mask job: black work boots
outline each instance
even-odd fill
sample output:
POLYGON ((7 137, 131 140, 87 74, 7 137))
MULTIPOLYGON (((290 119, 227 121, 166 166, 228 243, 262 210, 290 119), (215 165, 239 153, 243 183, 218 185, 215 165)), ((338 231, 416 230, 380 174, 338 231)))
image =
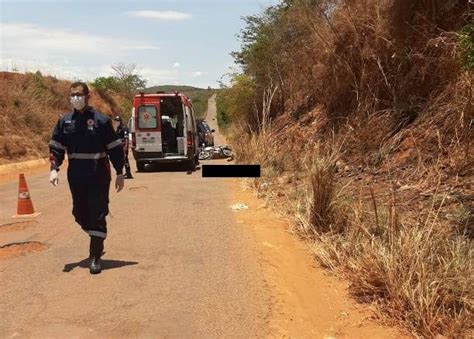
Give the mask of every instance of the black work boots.
POLYGON ((125 162, 125 168, 126 172, 125 179, 133 179, 132 173, 131 172, 131 168, 128 162, 128 157, 127 160, 125 162))
POLYGON ((89 267, 91 275, 92 274, 96 274, 101 273, 101 268, 100 259, 102 255, 104 247, 104 239, 100 237, 92 236, 90 238, 90 259, 91 259, 89 267))
POLYGON ((100 258, 92 257, 91 260, 89 267, 90 271, 90 274, 97 274, 101 273, 101 269, 100 258))

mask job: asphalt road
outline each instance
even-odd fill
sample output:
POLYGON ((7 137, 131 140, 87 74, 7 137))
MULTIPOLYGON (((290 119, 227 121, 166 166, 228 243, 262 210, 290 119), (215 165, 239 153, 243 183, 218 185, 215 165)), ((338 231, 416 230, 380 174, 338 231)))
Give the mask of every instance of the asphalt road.
MULTIPOLYGON (((48 168, 44 166, 25 171, 35 209, 42 214, 34 220, 26 221, 11 218, 16 208, 17 176, 0 172, 0 338, 33 337, 38 338, 211 338, 215 337, 236 338, 274 337, 295 338, 408 338, 397 329, 384 327, 377 321, 378 315, 369 307, 355 303, 349 296, 346 283, 333 278, 316 265, 305 244, 288 233, 291 224, 286 218, 278 218, 265 207, 267 203, 242 190, 239 183, 228 179, 202 178, 200 169, 190 174, 173 167, 163 171, 151 169, 145 173, 136 173, 134 180, 127 180, 125 190, 119 193, 111 192, 109 231, 101 275, 90 275, 88 269, 88 237, 73 220, 70 194, 63 170, 60 174, 60 186, 52 187, 48 181, 48 168), (244 201, 250 208, 237 212, 232 211, 230 205, 244 201)), ((212 128, 217 129, 214 98, 210 98, 207 120, 212 128)), ((227 143, 221 134, 215 133, 215 144, 227 143)), ((202 163, 228 163, 224 160, 210 160, 202 163)))
MULTIPOLYGON (((190 337, 246 337, 267 336, 266 324, 270 313, 269 298, 251 239, 236 223, 235 214, 229 207, 232 203, 227 179, 203 179, 199 169, 191 174, 171 168, 167 170, 134 174, 136 179, 126 181, 125 189, 117 194, 111 189, 110 214, 108 218, 109 235, 105 245, 102 275, 89 275, 87 264, 89 238, 74 221, 71 212, 72 205, 64 170, 60 172, 60 186, 52 187, 48 181, 48 172, 26 177, 35 208, 42 215, 30 222, 7 225, 19 221, 10 218, 16 211, 17 181, 0 183, 0 247, 13 243, 21 243, 15 247, 3 247, 20 252, 29 248, 25 242, 33 242, 32 253, 0 259, 0 337, 30 336, 37 337, 190 337)), ((214 100, 210 100, 210 115, 215 114, 214 100)), ((218 134, 216 142, 222 142, 218 134)))

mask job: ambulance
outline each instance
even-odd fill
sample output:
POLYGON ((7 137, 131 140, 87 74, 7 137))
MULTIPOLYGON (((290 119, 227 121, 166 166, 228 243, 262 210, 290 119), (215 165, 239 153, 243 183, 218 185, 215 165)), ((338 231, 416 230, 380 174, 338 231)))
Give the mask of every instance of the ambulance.
POLYGON ((199 144, 194 110, 191 100, 181 93, 147 93, 141 92, 134 96, 132 114, 130 125, 132 151, 138 171, 145 171, 145 164, 181 163, 185 165, 188 170, 194 170, 198 162, 199 144))

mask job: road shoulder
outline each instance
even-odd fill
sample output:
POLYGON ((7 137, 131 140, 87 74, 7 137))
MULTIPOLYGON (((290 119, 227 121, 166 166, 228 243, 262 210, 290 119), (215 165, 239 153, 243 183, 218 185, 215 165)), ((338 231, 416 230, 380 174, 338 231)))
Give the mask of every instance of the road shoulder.
POLYGON ((369 306, 356 303, 349 295, 347 283, 331 275, 315 262, 306 245, 295 236, 289 233, 290 221, 276 216, 267 206, 264 200, 258 199, 252 191, 245 189, 242 181, 236 180, 230 183, 233 203, 245 203, 249 208, 235 211, 235 218, 238 225, 252 234, 261 265, 267 284, 270 288, 273 295, 271 308, 272 312, 270 326, 272 334, 279 337, 311 337, 338 338, 342 337, 361 338, 401 338, 408 337, 399 330, 387 327, 382 325, 382 319, 378 318, 376 311, 369 306))
POLYGON ((18 179, 18 174, 23 173, 29 175, 33 175, 48 172, 50 165, 48 159, 37 159, 21 162, 12 163, 10 164, 0 165, 0 184, 5 183, 11 182, 18 179))

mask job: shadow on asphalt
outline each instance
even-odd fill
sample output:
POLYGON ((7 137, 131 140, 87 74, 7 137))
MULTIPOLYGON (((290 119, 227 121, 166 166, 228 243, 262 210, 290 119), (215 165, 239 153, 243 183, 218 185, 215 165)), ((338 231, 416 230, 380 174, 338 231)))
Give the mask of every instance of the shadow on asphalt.
MULTIPOLYGON (((101 263, 102 269, 103 270, 118 268, 131 265, 135 265, 139 263, 138 262, 132 261, 110 260, 105 259, 101 259, 101 263)), ((74 268, 79 267, 84 268, 88 268, 89 266, 90 258, 86 258, 78 262, 66 264, 64 267, 63 272, 71 272, 74 268)))

